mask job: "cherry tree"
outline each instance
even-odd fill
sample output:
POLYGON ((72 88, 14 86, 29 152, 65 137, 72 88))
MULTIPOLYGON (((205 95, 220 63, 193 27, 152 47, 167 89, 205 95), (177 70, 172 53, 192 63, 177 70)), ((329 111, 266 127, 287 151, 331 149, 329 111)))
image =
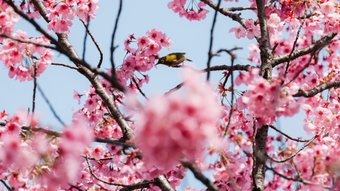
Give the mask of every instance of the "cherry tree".
MULTIPOLYGON (((9 77, 22 82, 34 81, 32 104, 29 112, 18 111, 9 114, 4 107, 0 113, 0 180, 5 190, 163 190, 170 191, 178 189, 188 170, 209 190, 236 190, 340 190, 340 99, 340 42, 338 32, 340 28, 340 3, 336 0, 253 0, 236 7, 230 5, 238 4, 238 0, 169 0, 168 6, 174 13, 174 17, 180 16, 193 22, 204 20, 209 13, 213 16, 210 32, 207 63, 205 68, 196 68, 184 62, 178 70, 182 75, 183 82, 172 89, 154 97, 147 96, 143 91, 143 86, 153 79, 147 74, 155 67, 160 50, 171 47, 171 37, 155 27, 140 36, 131 34, 124 40, 125 58, 120 66, 116 60, 116 35, 123 10, 123 0, 120 0, 111 38, 110 59, 111 66, 103 69, 103 53, 89 27, 91 21, 100 9, 96 0, 32 0, 24 1, 0 0, 0 61, 7 69, 9 77), (37 91, 42 92, 37 83, 39 76, 52 65, 75 71, 86 78, 91 84, 86 92, 74 92, 74 101, 81 104, 79 109, 74 111, 71 124, 59 120, 64 127, 62 131, 43 126, 35 110, 35 96, 37 91), (77 52, 70 40, 68 34, 75 20, 80 20, 87 32, 84 41, 89 38, 100 53, 97 63, 91 63, 77 52), (223 47, 213 49, 216 20, 223 17, 236 23, 237 27, 231 27, 229 33, 239 39, 249 39, 249 47, 223 47), (304 139, 296 135, 289 135, 285 127, 277 127, 278 118, 295 116, 300 112, 304 113, 303 128, 311 139, 304 139), (20 28, 19 21, 26 21, 40 34, 35 36, 20 28), (67 57, 73 65, 56 62, 58 53, 67 57), (239 61, 240 48, 247 49, 247 61, 239 61), (222 64, 212 59, 222 55, 228 59, 227 64, 222 64), (221 80, 217 83, 210 79, 214 72, 221 80)), ((187 191, 195 189, 188 187, 187 191)))

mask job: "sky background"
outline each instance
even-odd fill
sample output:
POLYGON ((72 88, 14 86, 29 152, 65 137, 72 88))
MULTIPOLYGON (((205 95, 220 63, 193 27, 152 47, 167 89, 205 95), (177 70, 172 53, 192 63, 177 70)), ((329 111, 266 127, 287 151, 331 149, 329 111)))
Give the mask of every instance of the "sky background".
MULTIPOLYGON (((213 16, 213 11, 208 8, 210 12, 205 20, 201 21, 189 21, 185 18, 181 18, 166 6, 170 0, 123 0, 123 10, 116 38, 116 42, 119 47, 115 53, 117 65, 121 65, 125 54, 123 43, 130 33, 138 37, 143 35, 152 28, 156 28, 167 34, 173 43, 170 49, 162 49, 160 56, 166 55, 171 52, 186 52, 188 57, 192 60, 195 67, 202 69, 206 67, 209 37, 213 16)), ((51 65, 47 69, 38 79, 38 82, 57 112, 66 123, 70 122, 73 111, 80 107, 73 98, 73 91, 75 90, 81 93, 89 89, 89 83, 86 78, 82 76, 75 71, 65 68, 51 65)), ((33 81, 21 82, 8 78, 8 71, 0 62, 0 84, 1 90, 0 111, 4 110, 11 114, 18 110, 26 110, 32 106, 32 93, 33 81)), ((90 22, 90 29, 104 53, 103 69, 110 67, 109 56, 109 51, 112 31, 118 6, 118 0, 100 0, 96 18, 90 22)), ((248 64, 247 57, 248 48, 249 44, 254 42, 247 39, 236 39, 233 34, 229 33, 229 29, 239 25, 222 15, 218 15, 218 19, 215 30, 214 37, 214 50, 221 48, 229 49, 239 45, 244 49, 237 52, 237 59, 235 64, 248 64)), ((149 72, 150 82, 142 88, 148 97, 162 93, 174 87, 181 82, 180 73, 180 69, 162 66, 158 66, 149 72)), ((39 93, 37 93, 36 111, 40 116, 43 125, 47 126, 54 129, 61 129, 62 127, 54 117, 39 93)), ((302 113, 291 119, 283 118, 278 125, 282 127, 288 134, 296 136, 304 136, 302 125, 302 113)), ((77 50, 80 56, 82 53, 82 48, 84 33, 84 29, 79 21, 75 18, 69 37, 71 42, 77 50)), ((88 45, 86 59, 93 66, 97 65, 99 59, 99 55, 92 42, 88 40, 88 45)), ((224 54, 213 60, 212 65, 230 64, 230 58, 224 54)), ((28 34, 37 35, 36 31, 26 23, 20 22, 17 28, 27 31, 28 34)), ((57 62, 72 65, 70 61, 57 54, 53 62, 57 62)), ((221 72, 214 72, 212 75, 212 82, 216 84, 218 80, 222 77, 221 72)), ((232 3, 224 4, 229 7, 246 5, 248 3, 242 3, 238 4, 232 3)), ((249 11, 244 16, 249 17, 255 15, 249 11)), ((188 178, 185 182, 191 184, 192 178, 188 178)), ((47 23, 39 22, 45 26, 47 23)))

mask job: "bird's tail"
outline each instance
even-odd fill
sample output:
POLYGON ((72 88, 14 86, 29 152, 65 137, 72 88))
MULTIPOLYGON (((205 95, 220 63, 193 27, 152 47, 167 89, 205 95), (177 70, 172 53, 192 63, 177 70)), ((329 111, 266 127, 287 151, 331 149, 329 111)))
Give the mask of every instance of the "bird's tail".
POLYGON ((192 60, 187 58, 186 59, 187 61, 192 62, 192 60))

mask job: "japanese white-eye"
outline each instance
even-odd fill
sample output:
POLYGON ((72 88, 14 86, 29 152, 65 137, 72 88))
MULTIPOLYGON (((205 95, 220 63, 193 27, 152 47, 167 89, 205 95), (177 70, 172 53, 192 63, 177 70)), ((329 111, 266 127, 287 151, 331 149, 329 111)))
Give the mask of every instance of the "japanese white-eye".
POLYGON ((191 61, 189 62, 193 61, 187 58, 186 57, 184 52, 174 52, 160 58, 159 59, 157 64, 155 65, 162 64, 171 67, 180 67, 180 64, 185 61, 191 61))

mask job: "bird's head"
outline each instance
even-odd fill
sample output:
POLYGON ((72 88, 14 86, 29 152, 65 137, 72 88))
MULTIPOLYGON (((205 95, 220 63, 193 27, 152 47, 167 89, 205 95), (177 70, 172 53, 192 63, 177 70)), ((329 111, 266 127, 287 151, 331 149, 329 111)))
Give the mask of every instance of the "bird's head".
POLYGON ((155 65, 161 64, 165 64, 166 60, 166 58, 165 57, 161 57, 160 59, 159 57, 157 64, 155 65))

